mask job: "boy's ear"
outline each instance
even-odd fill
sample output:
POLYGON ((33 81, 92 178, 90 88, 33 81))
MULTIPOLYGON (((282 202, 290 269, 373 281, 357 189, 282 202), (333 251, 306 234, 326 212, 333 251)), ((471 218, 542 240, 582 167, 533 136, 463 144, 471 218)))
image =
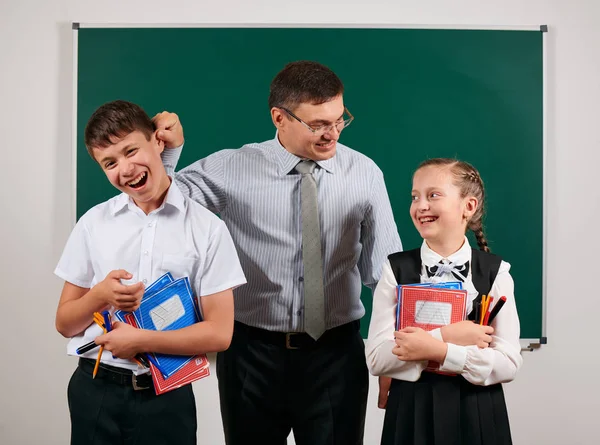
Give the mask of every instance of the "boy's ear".
POLYGON ((162 153, 164 151, 165 147, 165 143, 162 139, 158 138, 158 130, 156 130, 153 134, 153 136, 152 136, 156 143, 159 150, 159 153, 162 153))

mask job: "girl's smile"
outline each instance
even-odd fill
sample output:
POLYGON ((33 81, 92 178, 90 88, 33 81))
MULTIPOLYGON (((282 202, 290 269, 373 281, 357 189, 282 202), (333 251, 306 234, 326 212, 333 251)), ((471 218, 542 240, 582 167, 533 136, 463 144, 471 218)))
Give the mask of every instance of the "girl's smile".
POLYGON ((468 218, 472 215, 473 197, 461 197, 461 189, 453 183, 454 177, 448 168, 437 166, 427 166, 417 170, 413 178, 412 201, 410 211, 411 217, 422 238, 426 240, 430 248, 442 255, 447 256, 457 251, 462 245, 467 227, 468 218))

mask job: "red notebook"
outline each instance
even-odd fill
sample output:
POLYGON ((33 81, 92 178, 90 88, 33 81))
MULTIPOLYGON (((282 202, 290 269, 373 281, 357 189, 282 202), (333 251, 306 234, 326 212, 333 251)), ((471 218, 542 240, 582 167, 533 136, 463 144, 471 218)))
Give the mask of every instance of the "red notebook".
MULTIPOLYGON (((154 385, 155 391, 157 395, 176 389, 210 375, 209 363, 205 354, 196 356, 183 367, 166 379, 164 377, 162 373, 158 370, 154 364, 150 363, 150 369, 154 385)), ((132 314, 126 314, 124 317, 127 323, 137 328, 136 321, 132 314)))
MULTIPOLYGON (((399 328, 402 329, 409 326, 418 327, 428 331, 461 321, 465 319, 466 311, 467 290, 444 289, 440 288, 409 286, 402 286, 400 299, 399 328)), ((426 371, 439 372, 439 363, 429 361, 426 371)))
POLYGON ((164 379, 162 373, 152 364, 150 364, 152 377, 156 394, 158 395, 178 388, 210 375, 209 363, 205 355, 198 355, 191 361, 178 371, 171 375, 168 379, 164 379))

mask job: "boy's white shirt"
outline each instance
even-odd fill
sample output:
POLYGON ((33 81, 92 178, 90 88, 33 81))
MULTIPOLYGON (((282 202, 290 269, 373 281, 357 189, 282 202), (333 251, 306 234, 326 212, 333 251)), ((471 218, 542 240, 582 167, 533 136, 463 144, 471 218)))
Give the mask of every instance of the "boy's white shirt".
MULTIPOLYGON (((146 215, 127 194, 122 193, 92 208, 80 218, 70 236, 55 271, 57 276, 79 287, 90 288, 105 278, 110 271, 123 268, 134 276, 123 284, 133 284, 141 280, 147 287, 165 273, 170 271, 175 279, 188 276, 195 295, 199 297, 217 293, 246 283, 233 242, 225 225, 216 215, 185 196, 172 181, 162 206, 146 215)), ((102 335, 102 329, 92 322, 85 332, 70 339, 67 348, 67 354, 77 356, 76 349, 102 335)), ((127 360, 113 358, 110 352, 104 351, 102 358, 103 363, 137 371, 137 365, 127 360)), ((95 359, 99 350, 95 349, 81 356, 95 359)))
MULTIPOLYGON (((481 385, 490 385, 513 380, 522 363, 521 348, 519 340, 520 326, 514 296, 514 282, 509 272, 510 266, 507 262, 502 261, 490 293, 497 300, 502 296, 506 296, 506 303, 493 322, 494 332, 489 348, 481 349, 476 346, 460 346, 448 343, 448 352, 440 370, 461 374, 470 383, 481 385)), ((382 276, 374 293, 372 314, 366 346, 367 365, 372 374, 388 376, 405 381, 417 381, 427 365, 427 361, 401 361, 393 353, 397 303, 396 290, 397 283, 389 262, 385 261, 382 276)), ((424 268, 438 264, 444 258, 430 249, 424 241, 421 247, 421 259, 422 263, 421 282, 446 281, 456 281, 455 277, 449 272, 440 277, 428 277, 424 268)), ((462 264, 471 260, 471 248, 466 237, 462 248, 447 258, 450 263, 462 264)), ((467 314, 471 310, 473 301, 478 295, 473 283, 470 269, 463 286, 467 291, 467 314)), ((429 333, 436 338, 442 340, 440 329, 435 329, 429 333)))

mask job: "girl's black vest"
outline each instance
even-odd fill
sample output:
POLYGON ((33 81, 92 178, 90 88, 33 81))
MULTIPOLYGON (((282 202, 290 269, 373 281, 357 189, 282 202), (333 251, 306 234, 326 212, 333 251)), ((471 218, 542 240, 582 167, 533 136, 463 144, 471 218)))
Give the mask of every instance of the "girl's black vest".
MULTIPOLYGON (((482 295, 488 295, 499 270, 502 259, 496 255, 479 250, 472 249, 472 256, 470 265, 473 283, 475 288, 479 293, 474 302, 480 302, 482 295)), ((406 284, 419 283, 422 266, 420 255, 420 249, 415 249, 407 251, 398 252, 388 256, 395 277, 398 284, 406 284)), ((474 311, 469 314, 468 319, 474 320, 474 311)))

